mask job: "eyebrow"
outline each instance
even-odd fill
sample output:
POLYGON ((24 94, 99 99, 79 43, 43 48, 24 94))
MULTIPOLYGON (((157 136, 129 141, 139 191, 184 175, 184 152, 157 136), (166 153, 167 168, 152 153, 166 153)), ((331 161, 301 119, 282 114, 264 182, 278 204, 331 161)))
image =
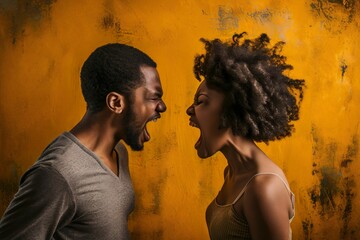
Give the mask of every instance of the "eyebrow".
POLYGON ((148 93, 155 95, 158 97, 162 97, 163 96, 163 92, 161 87, 157 86, 159 87, 156 87, 155 91, 151 90, 147 88, 146 89, 148 93))

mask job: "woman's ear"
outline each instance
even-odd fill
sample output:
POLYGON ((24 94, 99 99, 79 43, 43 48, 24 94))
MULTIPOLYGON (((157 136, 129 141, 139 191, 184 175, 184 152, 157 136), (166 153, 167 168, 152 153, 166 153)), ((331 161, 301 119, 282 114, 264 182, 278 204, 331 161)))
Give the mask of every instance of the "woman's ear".
POLYGON ((109 110, 113 112, 118 114, 122 113, 126 106, 126 103, 124 95, 114 92, 110 92, 106 97, 106 104, 109 110))

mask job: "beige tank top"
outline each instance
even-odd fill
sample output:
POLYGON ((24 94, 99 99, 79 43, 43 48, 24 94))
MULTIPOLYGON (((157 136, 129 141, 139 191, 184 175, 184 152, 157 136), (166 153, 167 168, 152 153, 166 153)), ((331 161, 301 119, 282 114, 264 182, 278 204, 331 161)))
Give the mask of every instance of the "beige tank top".
MULTIPOLYGON (((241 198, 244 193, 247 186, 256 176, 261 175, 274 175, 280 178, 286 187, 290 194, 292 203, 293 215, 289 220, 290 223, 294 217, 295 213, 295 199, 294 195, 287 184, 278 174, 272 173, 258 173, 251 177, 242 190, 236 198, 231 204, 221 205, 217 204, 216 198, 211 202, 206 211, 208 231, 211 239, 216 240, 230 240, 234 239, 238 240, 240 239, 244 240, 251 239, 250 231, 246 218, 238 216, 233 207, 234 204, 241 198)), ((292 238, 292 233, 290 227, 289 238, 291 240, 292 238)))

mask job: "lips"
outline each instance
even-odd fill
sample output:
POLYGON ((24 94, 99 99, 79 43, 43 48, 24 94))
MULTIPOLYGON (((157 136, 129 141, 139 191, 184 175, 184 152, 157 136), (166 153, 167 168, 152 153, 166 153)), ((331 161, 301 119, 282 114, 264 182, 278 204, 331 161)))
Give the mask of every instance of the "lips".
POLYGON ((150 138, 151 138, 149 133, 147 129, 147 123, 152 122, 150 121, 155 122, 157 121, 157 119, 161 118, 160 114, 156 114, 150 118, 146 123, 144 127, 143 135, 143 139, 145 143, 146 142, 150 140, 150 138))
POLYGON ((144 131, 144 142, 146 142, 150 140, 150 136, 147 130, 146 126, 145 124, 144 131))
MULTIPOLYGON (((199 124, 194 120, 196 119, 190 118, 189 121, 189 125, 196 128, 200 129, 200 126, 199 128, 199 124)), ((198 140, 197 141, 194 146, 196 148, 194 149, 198 149, 201 143, 202 136, 201 131, 201 130, 200 131, 200 136, 198 140)))
POLYGON ((199 128, 199 125, 194 118, 191 117, 189 120, 189 125, 196 128, 199 128))
POLYGON ((198 149, 201 143, 201 138, 202 140, 201 135, 200 133, 200 136, 198 140, 195 144, 194 146, 196 148, 194 149, 198 149))

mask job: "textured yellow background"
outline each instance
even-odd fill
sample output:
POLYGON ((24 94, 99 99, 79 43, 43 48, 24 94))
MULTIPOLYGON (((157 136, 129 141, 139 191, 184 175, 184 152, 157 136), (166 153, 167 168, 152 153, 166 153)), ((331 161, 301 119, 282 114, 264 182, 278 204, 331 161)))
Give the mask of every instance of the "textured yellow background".
POLYGON ((287 42, 283 51, 295 69, 289 73, 292 78, 305 78, 307 86, 301 110, 300 121, 295 123, 296 131, 291 138, 261 146, 264 150, 285 172, 296 197, 296 216, 292 224, 294 239, 360 239, 359 152, 360 80, 359 60, 360 50, 360 3, 354 0, 262 1, 239 0, 225 1, 216 0, 138 1, 123 0, 83 1, 59 0, 0 0, 0 215, 17 189, 20 176, 36 159, 49 142, 64 130, 69 130, 83 115, 85 108, 80 89, 79 74, 82 63, 95 48, 109 42, 120 42, 132 45, 148 53, 158 64, 168 110, 156 124, 150 122, 149 129, 152 139, 145 147, 145 152, 130 153, 130 167, 136 193, 136 209, 129 219, 133 239, 208 239, 204 215, 206 207, 215 196, 222 183, 222 173, 227 161, 220 154, 205 160, 199 159, 193 147, 199 135, 198 130, 189 127, 185 109, 191 103, 198 83, 193 77, 192 68, 194 54, 204 51, 202 44, 198 41, 199 37, 228 39, 234 32, 247 31, 252 39, 265 31, 274 43, 279 40, 287 42))

